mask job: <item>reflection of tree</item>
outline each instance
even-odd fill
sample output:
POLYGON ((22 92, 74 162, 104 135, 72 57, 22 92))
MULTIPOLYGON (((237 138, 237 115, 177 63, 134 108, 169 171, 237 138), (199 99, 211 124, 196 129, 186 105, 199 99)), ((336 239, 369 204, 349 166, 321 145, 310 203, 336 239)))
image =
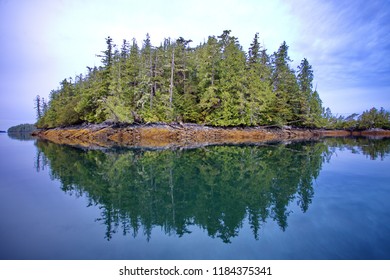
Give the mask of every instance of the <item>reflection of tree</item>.
POLYGON ((183 151, 172 150, 154 151, 131 149, 123 149, 103 151, 95 150, 84 151, 79 149, 38 141, 38 150, 43 152, 50 166, 52 178, 61 180, 62 190, 70 194, 81 195, 85 194, 89 199, 91 205, 98 205, 101 209, 101 216, 98 220, 106 225, 106 238, 110 239, 115 232, 136 236, 142 227, 147 239, 151 238, 152 227, 159 226, 168 234, 182 235, 190 232, 190 226, 195 225, 207 231, 209 236, 219 238, 226 242, 230 242, 232 238, 238 235, 244 221, 247 217, 256 240, 259 236, 259 231, 268 218, 274 219, 283 231, 287 228, 288 206, 294 199, 305 213, 308 209, 314 194, 312 182, 319 174, 324 157, 328 153, 326 144, 319 142, 293 143, 288 145, 242 146, 215 146, 183 151))
POLYGON ((335 148, 336 147, 340 149, 347 149, 356 154, 361 153, 369 157, 370 159, 375 160, 379 158, 382 160, 390 154, 390 138, 376 139, 372 139, 365 137, 348 137, 344 138, 327 138, 326 143, 330 146, 335 148))
POLYGON ((27 131, 29 132, 8 132, 8 135, 11 139, 23 141, 30 141, 35 139, 31 134, 32 131, 27 131))

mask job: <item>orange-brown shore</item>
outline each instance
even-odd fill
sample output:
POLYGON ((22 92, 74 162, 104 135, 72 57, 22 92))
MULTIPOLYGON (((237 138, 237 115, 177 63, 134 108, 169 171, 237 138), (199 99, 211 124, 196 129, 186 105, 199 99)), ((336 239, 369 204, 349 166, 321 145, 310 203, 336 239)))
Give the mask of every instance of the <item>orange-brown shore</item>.
POLYGON ((305 140, 310 139, 318 139, 322 137, 372 136, 390 137, 390 130, 349 131, 343 130, 317 130, 288 128, 280 129, 276 128, 252 127, 243 128, 239 127, 231 128, 227 128, 213 127, 189 124, 170 124, 136 125, 101 125, 87 125, 74 127, 49 129, 36 131, 32 134, 39 138, 49 140, 56 143, 76 146, 91 147, 131 146, 135 147, 156 148, 183 147, 191 147, 222 144, 252 144, 276 141, 305 140))

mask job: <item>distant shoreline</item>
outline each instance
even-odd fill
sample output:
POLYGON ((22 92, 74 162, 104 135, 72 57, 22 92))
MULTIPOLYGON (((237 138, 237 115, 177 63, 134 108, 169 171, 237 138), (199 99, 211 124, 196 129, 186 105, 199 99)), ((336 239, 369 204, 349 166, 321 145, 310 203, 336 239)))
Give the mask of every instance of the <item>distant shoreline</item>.
POLYGON ((332 130, 292 128, 288 127, 279 128, 261 127, 215 127, 192 124, 184 124, 180 123, 168 124, 160 124, 129 125, 121 124, 90 124, 78 126, 37 130, 32 133, 33 136, 60 144, 85 147, 108 147, 119 146, 153 148, 186 148, 222 144, 252 144, 279 141, 303 140, 318 139, 325 137, 371 136, 376 137, 390 137, 390 130, 375 129, 360 131, 332 130))

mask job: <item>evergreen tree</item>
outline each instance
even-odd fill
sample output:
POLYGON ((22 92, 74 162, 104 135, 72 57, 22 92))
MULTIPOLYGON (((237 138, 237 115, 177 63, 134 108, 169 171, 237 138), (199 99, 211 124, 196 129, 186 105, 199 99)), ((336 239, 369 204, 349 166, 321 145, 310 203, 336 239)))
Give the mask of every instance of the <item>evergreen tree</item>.
POLYGON ((139 110, 144 120, 147 121, 152 117, 153 101, 153 63, 152 65, 153 57, 153 49, 150 38, 149 34, 146 34, 146 37, 143 42, 142 48, 140 52, 140 58, 139 77, 138 75, 139 82, 137 87, 136 98, 136 110, 139 110))
POLYGON ((288 57, 288 45, 284 41, 277 51, 273 54, 273 64, 272 83, 273 89, 276 95, 276 101, 273 105, 273 114, 275 118, 274 122, 279 125, 292 124, 300 122, 299 115, 299 89, 294 70, 291 69, 289 63, 293 61, 288 57))
POLYGON ((218 71, 219 71, 220 82, 219 86, 221 91, 221 106, 214 124, 224 126, 239 125, 247 124, 245 110, 246 105, 245 94, 245 67, 246 59, 245 54, 238 42, 238 39, 230 35, 230 30, 225 30, 221 36, 219 36, 220 40, 219 42, 222 56, 218 71))
POLYGON ((39 95, 38 94, 35 98, 34 103, 35 101, 36 116, 38 121, 42 116, 42 110, 41 103, 41 99, 39 95))
POLYGON ((269 107, 275 102, 275 96, 271 89, 270 78, 271 70, 268 64, 268 56, 265 49, 262 49, 258 39, 258 33, 256 33, 248 52, 247 73, 247 79, 246 84, 247 90, 246 95, 247 107, 246 111, 247 117, 246 124, 253 125, 266 124, 271 122, 272 120, 269 107))
POLYGON ((313 119, 312 112, 310 107, 312 99, 313 92, 312 88, 313 74, 312 66, 311 66, 305 57, 301 62, 301 63, 298 67, 298 73, 297 77, 299 88, 299 93, 297 105, 298 107, 297 109, 298 113, 297 117, 299 121, 299 124, 304 125, 313 125, 313 119))
POLYGON ((220 51, 219 52, 218 40, 213 36, 209 36, 207 43, 197 48, 198 57, 197 58, 198 89, 199 95, 199 100, 200 122, 205 123, 211 123, 213 119, 212 115, 216 109, 220 106, 219 90, 217 84, 219 79, 217 71, 221 58, 220 51))
POLYGON ((126 59, 125 66, 125 70, 127 77, 126 82, 126 86, 124 92, 127 105, 134 110, 136 107, 138 87, 140 83, 140 70, 141 66, 140 51, 137 43, 135 39, 133 39, 128 59, 126 59))

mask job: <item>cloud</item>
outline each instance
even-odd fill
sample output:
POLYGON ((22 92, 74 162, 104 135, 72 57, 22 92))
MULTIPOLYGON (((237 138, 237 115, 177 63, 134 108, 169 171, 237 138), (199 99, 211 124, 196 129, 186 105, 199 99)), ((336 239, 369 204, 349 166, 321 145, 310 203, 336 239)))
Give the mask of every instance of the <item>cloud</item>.
POLYGON ((390 2, 377 0, 369 1, 318 1, 300 0, 298 6, 294 0, 294 6, 291 6, 291 12, 298 17, 301 35, 297 42, 301 52, 311 56, 311 62, 316 65, 318 78, 322 83, 326 83, 325 87, 332 87, 330 84, 340 87, 375 86, 384 86, 390 84, 390 60, 385 58, 390 57, 390 2))
POLYGON ((308 58, 314 69, 315 79, 324 106, 331 108, 333 112, 345 115, 355 112, 359 113, 374 106, 390 110, 390 58, 390 8, 390 2, 381 0, 366 1, 362 0, 355 1, 337 0, 330 1, 310 0, 298 0, 292 2, 284 1, 290 7, 289 11, 296 19, 299 30, 299 35, 296 39, 295 52, 295 57, 302 55, 308 58))

